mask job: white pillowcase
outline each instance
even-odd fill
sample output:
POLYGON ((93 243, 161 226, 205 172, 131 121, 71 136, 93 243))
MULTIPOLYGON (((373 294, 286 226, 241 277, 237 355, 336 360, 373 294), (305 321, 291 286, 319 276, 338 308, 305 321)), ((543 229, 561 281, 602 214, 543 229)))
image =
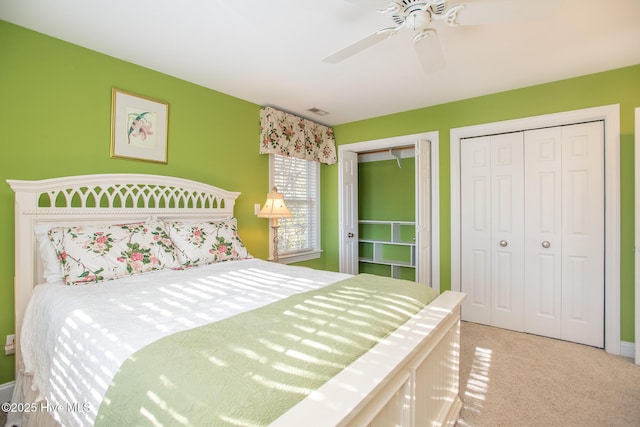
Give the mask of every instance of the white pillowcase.
POLYGON ((43 269, 43 278, 48 283, 56 283, 62 281, 63 274, 59 260, 54 247, 48 235, 49 230, 57 226, 54 224, 39 224, 34 227, 34 232, 38 246, 39 254, 43 269))

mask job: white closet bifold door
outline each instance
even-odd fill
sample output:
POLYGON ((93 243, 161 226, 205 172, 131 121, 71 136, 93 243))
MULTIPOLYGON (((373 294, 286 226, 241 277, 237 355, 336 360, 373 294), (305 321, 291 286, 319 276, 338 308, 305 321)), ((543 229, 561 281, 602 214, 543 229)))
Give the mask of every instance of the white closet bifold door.
POLYGON ((523 133, 506 134, 465 139, 461 149, 461 207, 463 220, 461 225, 462 247, 461 265, 462 291, 469 293, 462 310, 463 319, 522 331, 523 277, 523 174, 522 167, 523 145, 523 133))
POLYGON ((527 231, 525 239, 525 295, 524 316, 525 330, 532 333, 561 339, 562 264, 562 128, 557 127, 526 132, 525 152, 525 209, 526 213, 525 226, 527 231))
POLYGON ((604 132, 602 122, 587 123, 465 139, 461 143, 461 289, 469 294, 462 311, 463 319, 480 323, 557 338, 599 347, 604 347, 604 132))

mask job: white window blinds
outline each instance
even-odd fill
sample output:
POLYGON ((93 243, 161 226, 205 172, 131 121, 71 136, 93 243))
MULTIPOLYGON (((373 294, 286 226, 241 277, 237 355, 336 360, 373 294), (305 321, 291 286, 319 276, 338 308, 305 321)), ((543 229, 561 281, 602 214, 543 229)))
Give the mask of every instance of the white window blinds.
POLYGON ((271 155, 271 186, 275 186, 283 196, 286 204, 292 214, 292 218, 284 218, 280 220, 280 227, 278 231, 279 244, 278 249, 281 258, 311 252, 319 252, 319 163, 314 161, 276 155, 271 155))

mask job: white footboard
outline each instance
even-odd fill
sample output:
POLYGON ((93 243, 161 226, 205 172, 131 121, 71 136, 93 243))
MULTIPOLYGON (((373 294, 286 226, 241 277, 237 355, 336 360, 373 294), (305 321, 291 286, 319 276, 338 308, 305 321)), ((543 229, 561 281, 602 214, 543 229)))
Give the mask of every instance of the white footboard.
POLYGON ((459 396, 460 305, 466 294, 447 291, 392 335, 278 419, 271 425, 284 427, 293 425, 316 426, 426 426, 455 425, 462 405, 459 396))

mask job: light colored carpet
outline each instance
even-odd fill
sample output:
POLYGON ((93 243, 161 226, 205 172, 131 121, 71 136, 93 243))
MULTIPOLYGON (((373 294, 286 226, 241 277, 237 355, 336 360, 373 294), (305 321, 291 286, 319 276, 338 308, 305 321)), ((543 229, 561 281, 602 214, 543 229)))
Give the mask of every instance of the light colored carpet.
POLYGON ((461 362, 460 383, 463 408, 457 425, 461 427, 472 426, 640 426, 640 366, 636 366, 631 359, 610 355, 600 349, 553 339, 466 322, 461 323, 461 362))

